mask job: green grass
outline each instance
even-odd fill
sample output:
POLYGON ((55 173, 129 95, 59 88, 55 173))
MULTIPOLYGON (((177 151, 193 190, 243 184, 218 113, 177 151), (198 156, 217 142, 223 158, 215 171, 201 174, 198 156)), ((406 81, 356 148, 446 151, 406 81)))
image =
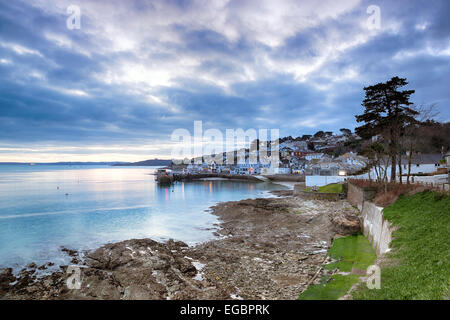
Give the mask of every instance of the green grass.
POLYGON ((320 187, 319 190, 319 192, 326 193, 342 193, 342 184, 328 184, 328 185, 320 187))
MULTIPOLYGON (((366 270, 368 266, 372 265, 376 259, 376 255, 374 250, 368 240, 363 235, 359 234, 334 240, 329 252, 330 256, 338 261, 337 262, 325 265, 324 268, 330 270, 338 269, 343 272, 349 272, 353 269, 366 270)), ((321 283, 317 285, 311 285, 299 297, 300 300, 335 300, 346 294, 353 284, 357 283, 360 276, 355 274, 343 275, 336 274, 331 277, 321 279, 321 283)))
POLYGON ((391 263, 381 268, 381 290, 369 290, 364 286, 360 286, 353 295, 355 299, 406 299, 410 300, 417 299, 449 299, 450 275, 450 196, 428 191, 408 197, 403 195, 392 205, 384 209, 384 216, 399 229, 393 233, 394 239, 391 243, 392 251, 387 256, 391 263))
POLYGON ((372 246, 366 237, 361 234, 358 235, 335 239, 331 248, 330 247, 329 255, 333 258, 338 260, 337 262, 325 266, 333 269, 337 267, 340 271, 349 272, 354 268, 362 270, 366 270, 368 266, 372 265, 376 259, 376 253, 372 246))
MULTIPOLYGON (((325 193, 341 193, 343 192, 342 188, 342 184, 330 184, 325 186, 319 187, 318 192, 325 193)), ((314 190, 310 187, 307 187, 303 190, 307 192, 311 192, 314 190)))
POLYGON ((328 278, 323 278, 321 284, 310 286, 305 292, 300 295, 299 300, 336 300, 341 297, 345 295, 352 286, 352 285, 358 281, 359 276, 355 275, 333 275, 332 279, 328 278))

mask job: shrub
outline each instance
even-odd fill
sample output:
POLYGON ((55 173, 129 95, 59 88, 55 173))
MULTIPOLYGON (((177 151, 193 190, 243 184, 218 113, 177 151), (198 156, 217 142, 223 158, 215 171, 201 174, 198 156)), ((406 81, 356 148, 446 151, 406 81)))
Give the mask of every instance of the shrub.
POLYGON ((427 188, 421 185, 413 184, 409 184, 389 183, 387 186, 387 191, 383 190, 378 192, 374 199, 374 203, 378 206, 385 207, 393 203, 397 200, 400 195, 405 194, 412 195, 423 191, 427 189, 427 188))
POLYGON ((381 185, 377 182, 372 180, 362 179, 349 179, 348 182, 357 186, 361 188, 373 188, 378 189, 380 186, 381 185))
POLYGON ((413 195, 420 192, 427 190, 433 190, 438 191, 440 190, 432 186, 426 186, 419 184, 402 184, 395 182, 390 182, 385 184, 374 181, 363 179, 350 179, 349 182, 361 188, 370 188, 376 190, 376 194, 373 202, 378 206, 385 207, 395 202, 401 194, 413 195))

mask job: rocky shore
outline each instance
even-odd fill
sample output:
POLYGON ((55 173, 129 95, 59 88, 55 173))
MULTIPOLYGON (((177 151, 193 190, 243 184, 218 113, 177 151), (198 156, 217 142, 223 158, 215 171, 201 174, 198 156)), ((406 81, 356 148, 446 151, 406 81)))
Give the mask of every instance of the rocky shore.
POLYGON ((359 230, 359 221, 352 206, 344 200, 333 202, 321 200, 307 200, 292 196, 292 191, 275 192, 279 197, 220 203, 211 209, 211 213, 217 215, 221 222, 216 232, 217 239, 191 247, 182 242, 172 240, 162 243, 147 239, 134 239, 105 245, 91 252, 78 252, 68 249, 63 249, 72 259, 72 263, 79 272, 80 288, 69 289, 68 280, 72 281, 76 275, 68 272, 68 266, 61 266, 60 270, 44 276, 38 276, 38 271, 47 269, 49 265, 38 266, 32 263, 15 276, 10 269, 0 269, 0 299, 295 299, 319 273, 329 272, 320 268, 326 259, 328 249, 334 236, 350 234, 359 230))

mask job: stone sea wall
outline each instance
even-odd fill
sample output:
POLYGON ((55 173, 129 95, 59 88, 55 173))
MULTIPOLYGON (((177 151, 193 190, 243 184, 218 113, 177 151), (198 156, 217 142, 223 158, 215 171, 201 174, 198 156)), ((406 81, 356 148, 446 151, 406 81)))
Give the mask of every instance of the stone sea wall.
POLYGON ((372 189, 368 188, 362 188, 355 185, 351 183, 348 183, 347 199, 352 205, 356 207, 361 211, 363 208, 363 202, 371 200, 375 197, 376 191, 372 189))
POLYGON ((375 191, 366 188, 362 188, 350 183, 348 185, 347 200, 353 205, 357 207, 360 211, 361 226, 363 234, 367 237, 375 249, 378 255, 382 255, 389 251, 389 246, 392 239, 392 233, 395 229, 390 222, 386 220, 383 214, 383 208, 376 206, 373 202, 369 201, 375 196, 375 191))
POLYGON ((378 255, 382 255, 390 250, 389 246, 392 239, 392 233, 395 229, 389 221, 384 217, 383 212, 383 208, 377 206, 373 203, 369 201, 365 201, 361 213, 361 224, 363 233, 368 239, 372 244, 378 255))

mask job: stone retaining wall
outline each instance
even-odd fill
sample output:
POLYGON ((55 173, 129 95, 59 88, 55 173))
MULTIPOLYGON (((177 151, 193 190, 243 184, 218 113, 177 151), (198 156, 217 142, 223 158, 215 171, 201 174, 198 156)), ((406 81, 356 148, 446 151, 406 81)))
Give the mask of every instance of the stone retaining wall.
POLYGON ((360 211, 360 215, 362 230, 363 234, 367 237, 376 251, 377 255, 381 255, 389 251, 389 245, 392 239, 392 233, 395 229, 390 222, 385 219, 383 213, 383 208, 376 206, 373 202, 368 201, 374 198, 376 193, 375 190, 368 188, 362 188, 350 183, 348 185, 347 200, 353 205, 357 207, 360 211))
POLYGON ((376 191, 374 189, 370 188, 361 188, 351 183, 348 183, 347 198, 347 199, 352 205, 357 207, 360 211, 363 209, 363 203, 366 201, 372 200, 375 196, 376 195, 376 191))
POLYGON ((381 255, 389 251, 389 246, 392 239, 392 233, 395 229, 388 220, 385 219, 383 213, 383 208, 377 206, 373 203, 369 201, 365 201, 363 204, 363 208, 361 212, 361 220, 362 232, 368 239, 376 250, 377 255, 381 255))

